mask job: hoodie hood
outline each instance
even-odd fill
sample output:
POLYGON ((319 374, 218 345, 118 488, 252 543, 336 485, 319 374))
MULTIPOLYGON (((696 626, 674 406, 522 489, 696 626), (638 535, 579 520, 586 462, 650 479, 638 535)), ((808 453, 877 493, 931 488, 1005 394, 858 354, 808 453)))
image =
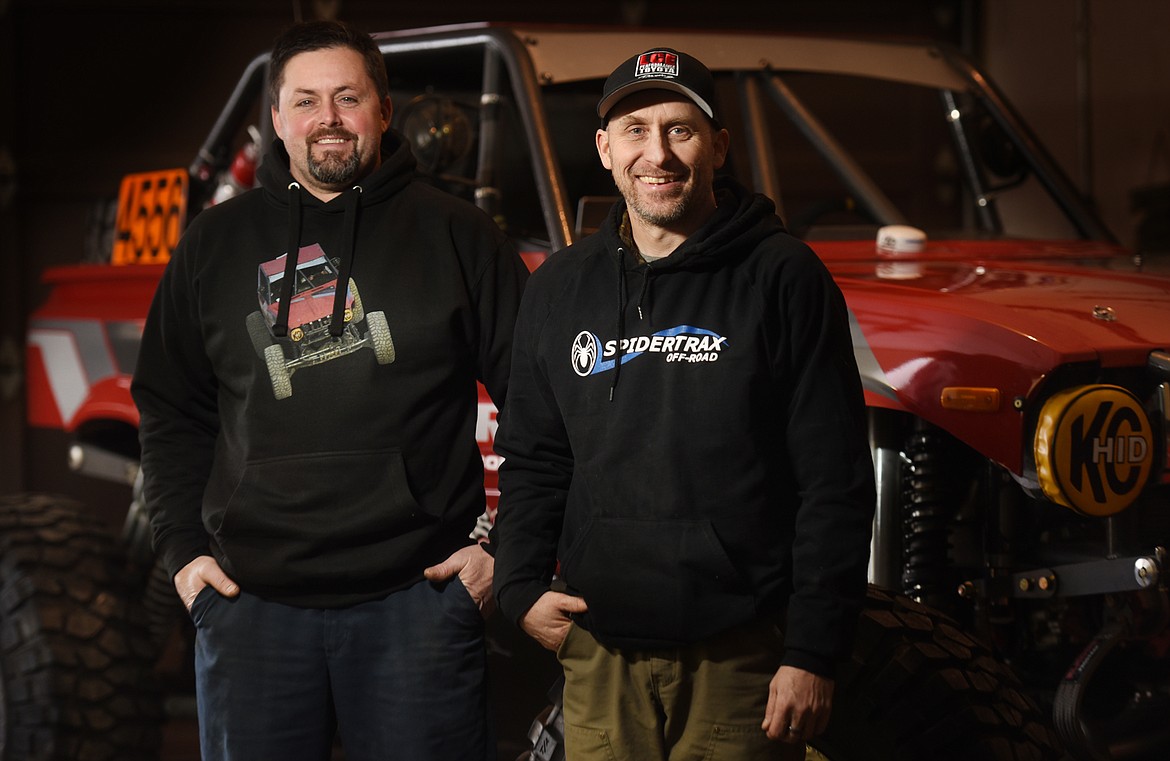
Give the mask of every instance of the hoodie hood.
POLYGON ((393 129, 383 135, 381 163, 373 173, 356 181, 349 189, 327 202, 304 190, 291 174, 289 155, 281 139, 275 139, 257 172, 260 184, 269 201, 288 208, 288 240, 287 255, 277 318, 272 330, 275 336, 284 337, 288 334, 289 312, 295 288, 300 251, 301 222, 304 209, 342 215, 342 240, 337 282, 330 325, 330 334, 338 338, 344 329, 344 317, 357 228, 361 208, 383 201, 406 186, 413 179, 416 162, 404 139, 393 129))
MULTIPOLYGON (((734 253, 750 251, 766 237, 787 231, 776 212, 775 204, 764 195, 753 193, 729 176, 716 177, 714 184, 717 207, 715 213, 693 234, 668 256, 649 265, 652 270, 659 271, 676 268, 695 269, 710 265, 711 260, 734 253)), ((621 199, 611 209, 601 230, 610 251, 624 251, 629 248, 622 238, 621 229, 627 214, 627 203, 621 199)), ((624 257, 629 269, 637 269, 640 260, 631 250, 628 258, 624 257)))
MULTIPOLYGON (((381 164, 373 173, 355 182, 354 187, 361 187, 362 198, 361 205, 366 206, 384 199, 402 189, 414 176, 416 161, 401 133, 391 129, 384 134, 381 147, 381 164)), ((258 180, 272 201, 282 205, 288 203, 288 185, 295 182, 290 170, 290 157, 281 139, 274 139, 257 171, 258 180)), ((335 201, 324 202, 305 191, 303 205, 330 211, 335 201)))
MULTIPOLYGON (((631 249, 621 232, 627 221, 627 203, 622 199, 613 205, 600 231, 606 242, 606 249, 614 254, 617 282, 617 335, 619 346, 625 337, 625 315, 628 302, 627 281, 631 273, 641 277, 641 284, 637 299, 638 320, 646 319, 652 297, 652 282, 655 277, 676 270, 698 270, 721 265, 726 257, 743 256, 751 252, 767 237, 787 231, 776 213, 774 201, 761 194, 753 193, 729 176, 720 176, 714 182, 717 209, 708 220, 667 257, 647 263, 631 249)), ((611 402, 615 393, 624 359, 620 356, 616 363, 609 396, 611 402)))

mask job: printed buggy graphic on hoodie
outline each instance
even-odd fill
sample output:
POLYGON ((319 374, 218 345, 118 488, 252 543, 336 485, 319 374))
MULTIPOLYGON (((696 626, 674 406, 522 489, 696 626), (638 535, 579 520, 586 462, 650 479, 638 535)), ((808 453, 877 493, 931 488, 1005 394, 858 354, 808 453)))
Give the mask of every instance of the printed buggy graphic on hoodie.
POLYGON ((300 247, 294 267, 285 254, 259 265, 257 294, 260 308, 247 316, 247 327, 253 344, 260 358, 266 365, 276 399, 286 399, 293 394, 291 377, 297 369, 323 363, 366 347, 373 349, 379 364, 391 364, 396 357, 393 342, 384 311, 365 313, 356 283, 350 278, 341 303, 337 285, 339 261, 329 258, 319 244, 300 247), (282 302, 287 299, 289 305, 282 311, 282 302))

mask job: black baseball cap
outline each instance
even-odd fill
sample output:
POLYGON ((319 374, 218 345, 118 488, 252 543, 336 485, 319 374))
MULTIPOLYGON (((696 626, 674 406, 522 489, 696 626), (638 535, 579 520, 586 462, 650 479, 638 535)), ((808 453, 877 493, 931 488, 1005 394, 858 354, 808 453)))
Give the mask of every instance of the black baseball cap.
POLYGON ((691 100, 713 121, 718 122, 714 109, 714 82, 711 72, 697 59, 685 53, 664 47, 651 49, 633 56, 624 62, 611 73, 604 84, 602 97, 597 106, 597 114, 604 121, 608 121, 608 114, 618 101, 635 92, 653 89, 669 90, 683 95, 691 100))

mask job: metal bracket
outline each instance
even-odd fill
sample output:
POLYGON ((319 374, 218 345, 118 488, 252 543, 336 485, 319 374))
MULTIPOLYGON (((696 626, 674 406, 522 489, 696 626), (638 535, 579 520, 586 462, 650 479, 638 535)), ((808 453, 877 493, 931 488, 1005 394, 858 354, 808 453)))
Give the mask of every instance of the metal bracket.
POLYGON ((1093 561, 1038 569, 1012 574, 1012 597, 1032 599, 1059 596, 1068 597, 1137 591, 1157 586, 1162 582, 1166 559, 1166 550, 1158 546, 1151 555, 1093 561))

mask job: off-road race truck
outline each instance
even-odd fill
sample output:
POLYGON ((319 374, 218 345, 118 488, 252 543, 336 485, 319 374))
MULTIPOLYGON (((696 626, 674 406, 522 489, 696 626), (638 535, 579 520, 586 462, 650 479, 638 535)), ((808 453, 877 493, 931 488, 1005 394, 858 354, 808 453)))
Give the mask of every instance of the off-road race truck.
MULTIPOLYGON (((614 200, 614 186, 594 152, 595 108, 603 79, 617 62, 657 44, 687 51, 711 66, 732 147, 725 170, 775 200, 782 219, 823 258, 846 296, 870 416, 872 451, 878 487, 869 595, 853 656, 839 671, 832 725, 807 753, 830 759, 1111 759, 1170 758, 1170 636, 1166 547, 1170 545, 1170 278, 1145 272, 1140 258, 1120 246, 983 71, 944 44, 748 33, 459 25, 378 35, 391 78, 395 127, 408 138, 427 180, 479 204, 516 240, 532 265, 591 231, 614 200)), ((233 180, 232 172, 272 136, 262 84, 268 57, 253 60, 188 168, 129 176, 124 184, 110 264, 49 270, 50 296, 32 315, 28 343, 28 424, 70 434, 77 467, 123 480, 130 509, 121 541, 98 539, 76 503, 41 495, 8 498, 0 511, 0 609, 5 733, 3 758, 42 758, 149 758, 151 712, 113 711, 115 702, 150 706, 139 688, 175 611, 169 582, 150 570, 146 518, 134 497, 136 413, 127 391, 141 325, 156 281, 185 221, 233 180), (72 688, 82 677, 107 673, 95 642, 106 635, 133 644, 112 655, 124 673, 112 694, 72 688), (145 749, 101 751, 117 736, 116 728, 145 749)), ((556 688, 524 741, 523 755, 544 761, 562 755, 556 688)), ((494 410, 483 401, 480 432, 489 508, 495 505, 494 410)), ((523 674, 502 674, 514 687, 523 674)))
POLYGON ((344 325, 339 336, 332 337, 330 327, 338 276, 337 263, 325 255, 318 243, 302 248, 298 254, 286 336, 277 337, 272 330, 279 314, 282 283, 284 278, 287 253, 258 266, 258 311, 251 313, 246 320, 252 342, 260 358, 265 361, 276 399, 283 399, 293 395, 291 376, 296 369, 321 363, 368 346, 373 350, 379 364, 393 363, 395 356, 393 342, 384 311, 365 313, 356 284, 351 277, 347 290, 343 315, 344 325), (364 319, 366 323, 364 331, 359 327, 364 319))

